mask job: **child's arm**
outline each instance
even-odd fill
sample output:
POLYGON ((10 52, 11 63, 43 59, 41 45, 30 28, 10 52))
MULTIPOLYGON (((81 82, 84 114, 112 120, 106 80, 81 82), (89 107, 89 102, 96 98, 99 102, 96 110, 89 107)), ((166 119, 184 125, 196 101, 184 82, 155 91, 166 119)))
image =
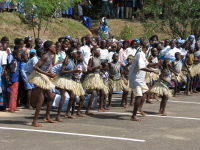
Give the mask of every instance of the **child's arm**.
POLYGON ((164 74, 166 73, 166 70, 163 70, 160 76, 162 80, 166 82, 171 86, 173 86, 172 83, 164 78, 164 74))
MULTIPOLYGON (((178 76, 178 74, 174 71, 173 70, 171 66, 169 64, 168 66, 169 70, 173 73, 176 75, 174 76, 178 76)), ((174 62, 172 62, 172 66, 174 66, 174 62)))
POLYGON ((61 71, 60 70, 61 75, 67 74, 70 73, 75 73, 78 69, 77 65, 73 70, 67 71, 65 69, 66 65, 69 63, 68 58, 69 57, 66 57, 62 64, 61 71))
POLYGON ((55 77, 56 74, 54 73, 50 73, 43 71, 39 68, 47 59, 47 55, 46 54, 41 57, 41 58, 34 67, 35 70, 38 71, 38 72, 50 77, 51 78, 55 77))
MULTIPOLYGON (((111 75, 109 71, 109 77, 112 79, 114 79, 114 75, 111 75)), ((109 62, 109 65, 108 63, 110 69, 111 65, 109 62)))

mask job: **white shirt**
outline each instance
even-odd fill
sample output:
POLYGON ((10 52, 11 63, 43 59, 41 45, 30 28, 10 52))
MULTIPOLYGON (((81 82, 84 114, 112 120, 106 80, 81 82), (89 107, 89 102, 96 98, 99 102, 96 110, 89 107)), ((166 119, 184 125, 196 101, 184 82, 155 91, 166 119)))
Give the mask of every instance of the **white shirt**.
POLYGON ((167 46, 163 48, 164 49, 160 51, 161 58, 162 57, 164 57, 166 53, 166 51, 169 47, 170 49, 170 46, 167 46))
POLYGON ((109 51, 106 49, 100 49, 100 55, 101 53, 100 58, 101 59, 107 59, 108 61, 109 57, 109 51))
POLYGON ((8 53, 7 55, 6 51, 1 51, 0 49, 0 65, 2 66, 3 65, 7 65, 7 61, 8 53))
POLYGON ((89 62, 89 60, 91 57, 91 50, 87 45, 83 46, 80 48, 80 53, 81 51, 84 59, 84 62, 83 63, 85 67, 87 67, 89 62))
POLYGON ((109 52, 108 61, 108 63, 112 62, 112 59, 114 52, 109 52))
POLYGON ((185 59, 186 54, 187 56, 187 51, 185 49, 181 49, 181 55, 185 57, 182 59, 185 59))
POLYGON ((175 46, 173 49, 169 48, 166 50, 166 55, 165 53, 164 59, 170 59, 172 61, 176 60, 175 59, 175 53, 177 52, 181 53, 181 50, 176 48, 175 46))
POLYGON ((130 88, 133 88, 142 87, 143 84, 145 79, 146 71, 140 70, 141 69, 146 68, 148 64, 148 62, 146 58, 146 54, 142 51, 140 52, 138 52, 135 56, 131 65, 129 72, 129 82, 130 88))
POLYGON ((126 49, 127 56, 131 55, 135 56, 135 55, 137 51, 135 48, 130 47, 126 49))

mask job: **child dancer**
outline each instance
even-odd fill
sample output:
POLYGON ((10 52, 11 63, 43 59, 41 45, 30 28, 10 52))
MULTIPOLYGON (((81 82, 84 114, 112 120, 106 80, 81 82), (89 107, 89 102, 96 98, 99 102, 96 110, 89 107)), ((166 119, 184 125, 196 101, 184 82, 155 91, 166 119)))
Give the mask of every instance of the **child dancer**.
POLYGON ((74 119, 77 117, 72 116, 70 113, 70 109, 72 106, 74 102, 75 98, 76 84, 72 79, 73 75, 73 73, 77 72, 78 68, 76 67, 75 66, 74 60, 77 58, 77 50, 72 47, 71 47, 67 50, 66 54, 67 56, 65 59, 62 64, 59 64, 55 66, 50 70, 58 75, 54 78, 54 79, 53 83, 58 87, 61 95, 61 98, 58 110, 58 114, 57 115, 56 120, 60 122, 64 122, 62 121, 64 120, 60 119, 60 115, 65 98, 65 94, 66 90, 69 94, 70 98, 68 105, 68 107, 66 113, 65 118, 70 118, 74 119))
POLYGON ((129 107, 128 106, 123 104, 125 100, 126 104, 127 103, 127 99, 128 93, 127 87, 124 83, 124 82, 121 77, 121 66, 119 62, 118 63, 119 58, 119 54, 115 53, 114 55, 113 53, 113 60, 110 64, 109 62, 109 91, 110 89, 109 96, 109 108, 111 108, 111 104, 112 96, 113 91, 121 91, 122 89, 123 93, 122 97, 121 106, 123 106, 125 108, 129 107))
POLYGON ((158 94, 162 96, 162 99, 160 104, 160 108, 158 113, 164 115, 162 116, 166 116, 165 110, 168 98, 172 97, 172 95, 170 90, 167 86, 169 83, 172 87, 171 81, 170 83, 171 79, 171 73, 168 66, 169 66, 169 60, 167 59, 165 59, 163 63, 163 69, 161 73, 159 81, 155 83, 151 90, 152 93, 154 93, 158 94))
MULTIPOLYGON (((134 58, 134 56, 132 55, 130 55, 128 56, 126 62, 127 60, 126 66, 125 66, 123 71, 122 72, 123 78, 125 85, 127 85, 128 92, 129 90, 131 93, 131 97, 130 106, 133 106, 134 100, 134 95, 132 90, 129 86, 128 76, 129 74, 129 70, 131 66, 132 62, 134 58)), ((127 100, 125 103, 125 106, 127 106, 127 100)))
POLYGON ((11 60, 10 69, 10 76, 11 80, 10 91, 10 96, 8 110, 9 112, 14 113, 16 111, 20 111, 17 108, 17 102, 18 92, 20 71, 20 67, 21 61, 20 63, 21 57, 21 55, 19 51, 14 51, 13 53, 13 57, 14 57, 12 61, 11 60))
POLYGON ((83 82, 83 88, 87 89, 90 94, 91 92, 91 96, 85 113, 88 115, 94 115, 90 112, 90 108, 92 104, 92 102, 94 98, 94 92, 95 90, 99 91, 99 101, 100 99, 99 107, 98 111, 103 112, 107 111, 106 110, 102 108, 102 103, 104 98, 104 94, 108 93, 108 88, 104 85, 103 81, 100 76, 100 69, 102 68, 100 58, 100 50, 94 47, 91 50, 93 57, 89 59, 88 70, 88 72, 90 72, 86 77, 83 82))
POLYGON ((46 114, 44 121, 46 122, 55 123, 57 123, 51 119, 50 116, 50 112, 52 105, 53 99, 54 99, 52 94, 50 90, 54 88, 54 84, 52 82, 50 78, 56 77, 54 73, 50 73, 48 72, 50 67, 52 64, 52 56, 50 55, 54 55, 56 52, 54 43, 51 41, 47 41, 44 43, 44 47, 47 53, 42 56, 41 58, 34 67, 35 71, 31 74, 28 80, 28 82, 35 84, 37 86, 38 96, 38 100, 35 113, 34 119, 32 123, 32 126, 38 127, 42 127, 42 125, 38 123, 38 118, 40 110, 44 100, 43 92, 45 91, 48 97, 48 100, 46 114))
MULTIPOLYGON (((103 79, 104 84, 108 87, 109 71, 108 73, 109 67, 108 63, 104 62, 101 63, 102 67, 100 74, 102 79, 103 79)), ((106 101, 107 95, 105 94, 103 102, 103 107, 105 110, 109 110, 106 106, 106 101)))

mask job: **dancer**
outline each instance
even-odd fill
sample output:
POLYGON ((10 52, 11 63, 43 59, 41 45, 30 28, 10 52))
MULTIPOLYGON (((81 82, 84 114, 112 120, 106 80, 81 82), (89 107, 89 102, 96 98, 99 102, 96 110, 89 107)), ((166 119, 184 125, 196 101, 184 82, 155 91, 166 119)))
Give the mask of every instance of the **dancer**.
POLYGON ((172 97, 172 94, 170 90, 167 86, 168 84, 172 86, 171 81, 170 83, 171 79, 171 73, 169 69, 169 61, 168 59, 164 59, 163 65, 163 69, 161 73, 159 81, 155 83, 151 90, 151 92, 157 94, 161 95, 162 99, 160 104, 160 108, 158 113, 162 115, 163 116, 167 116, 167 112, 166 114, 165 110, 168 98, 172 97))
POLYGON ((56 123, 56 122, 51 119, 50 116, 50 112, 52 105, 53 100, 54 98, 50 90, 54 88, 54 84, 52 82, 50 78, 56 77, 55 76, 55 74, 49 72, 50 67, 52 64, 52 54, 53 56, 56 52, 55 46, 53 42, 51 41, 47 41, 44 43, 44 47, 47 53, 42 56, 41 58, 34 67, 35 71, 31 74, 28 80, 28 82, 35 84, 37 86, 36 88, 38 95, 38 100, 35 113, 33 123, 32 121, 32 126, 37 127, 42 127, 42 125, 38 123, 38 118, 40 110, 44 100, 44 97, 43 92, 45 92, 48 97, 47 107, 46 114, 44 120, 45 122, 56 123))
POLYGON ((102 68, 100 58, 100 50, 94 47, 91 50, 93 57, 89 59, 88 69, 87 69, 89 73, 86 77, 83 82, 83 88, 84 88, 88 91, 86 92, 91 94, 91 95, 87 108, 85 114, 89 115, 93 115, 94 114, 90 112, 90 108, 92 104, 94 97, 95 91, 96 89, 99 93, 99 99, 100 101, 98 111, 103 112, 107 111, 104 108, 103 110, 102 104, 104 97, 105 94, 108 93, 108 88, 104 85, 103 81, 100 76, 100 69, 102 68))

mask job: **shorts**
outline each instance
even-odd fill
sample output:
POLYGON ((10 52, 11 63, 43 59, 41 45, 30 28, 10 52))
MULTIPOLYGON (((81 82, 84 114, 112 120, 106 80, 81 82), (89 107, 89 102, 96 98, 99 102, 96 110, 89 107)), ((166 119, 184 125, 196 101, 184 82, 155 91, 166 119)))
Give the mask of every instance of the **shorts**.
POLYGON ((134 97, 141 96, 143 96, 143 92, 144 93, 149 90, 148 85, 147 87, 146 83, 143 83, 142 87, 139 87, 133 88, 134 97))

